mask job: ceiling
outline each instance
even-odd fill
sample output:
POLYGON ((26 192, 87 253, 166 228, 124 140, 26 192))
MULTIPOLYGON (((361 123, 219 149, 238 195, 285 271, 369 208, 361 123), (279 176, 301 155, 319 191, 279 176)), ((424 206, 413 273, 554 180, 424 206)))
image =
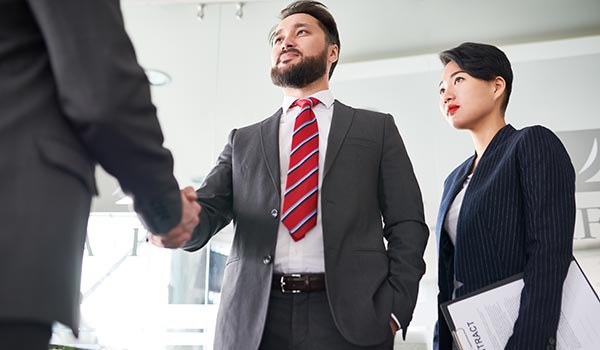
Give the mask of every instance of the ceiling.
MULTIPOLYGON (((165 145, 171 149, 175 158, 175 174, 181 185, 197 185, 213 164, 231 129, 259 121, 272 114, 281 100, 281 91, 272 85, 269 78, 270 48, 267 40, 269 30, 278 23, 277 15, 290 1, 243 1, 241 20, 235 17, 239 8, 238 1, 140 0, 121 0, 127 29, 143 66, 167 72, 173 80, 169 84, 153 88, 153 99, 159 110, 159 117, 165 136, 165 145), (199 3, 204 3, 202 21, 197 16, 199 3)), ((600 35, 600 0, 512 0, 496 1, 474 0, 324 0, 337 21, 341 38, 340 67, 350 63, 431 54, 467 41, 488 42, 499 46, 560 39, 600 35)), ((98 177, 101 196, 95 200, 93 211, 128 211, 128 206, 115 206, 113 193, 117 187, 117 182, 100 171, 98 177)))
MULTIPOLYGON (((335 17, 339 27, 343 49, 343 62, 350 62, 435 52, 466 40, 493 42, 497 45, 502 45, 599 34, 600 28, 600 0, 506 0, 502 1, 470 0, 323 0, 335 17)), ((230 26, 235 19, 236 5, 242 2, 244 15, 241 21, 263 24, 253 26, 247 30, 263 32, 265 38, 269 28, 277 23, 276 18, 280 10, 291 2, 278 0, 251 0, 243 1, 217 0, 208 1, 172 0, 122 0, 126 18, 136 16, 135 12, 142 12, 151 7, 162 8, 167 11, 176 7, 181 8, 182 21, 197 14, 197 4, 205 4, 205 19, 220 18, 219 26, 230 26)), ((180 32, 182 42, 195 39, 192 32, 180 32)), ((149 19, 149 25, 161 25, 159 18, 149 19)), ((222 39, 217 35, 211 38, 216 41, 222 39)), ((176 30, 172 26, 163 30, 176 30)))

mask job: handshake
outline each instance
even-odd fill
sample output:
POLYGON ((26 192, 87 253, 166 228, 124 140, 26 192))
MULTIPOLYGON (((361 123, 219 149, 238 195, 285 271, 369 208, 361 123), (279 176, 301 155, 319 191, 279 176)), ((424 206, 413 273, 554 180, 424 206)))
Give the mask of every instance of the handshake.
POLYGON ((191 238, 194 229, 199 222, 199 214, 202 210, 201 206, 197 203, 197 195, 195 191, 192 187, 188 186, 181 190, 182 210, 182 217, 180 223, 172 229, 165 235, 156 234, 149 232, 148 235, 148 241, 152 244, 159 247, 174 249, 183 247, 191 238))

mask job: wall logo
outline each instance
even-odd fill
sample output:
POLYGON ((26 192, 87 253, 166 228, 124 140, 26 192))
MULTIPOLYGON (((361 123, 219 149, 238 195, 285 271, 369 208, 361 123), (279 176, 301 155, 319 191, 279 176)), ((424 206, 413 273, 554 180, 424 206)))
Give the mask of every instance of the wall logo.
POLYGON ((585 130, 562 132, 557 132, 557 136, 561 139, 567 150, 571 158, 576 174, 576 195, 577 215, 575 229, 575 248, 579 248, 583 249, 592 247, 588 244, 594 242, 594 247, 597 247, 597 241, 600 236, 600 129, 590 129, 585 130))
POLYGON ((577 177, 576 178, 576 192, 593 192, 600 191, 600 129, 591 129, 585 130, 562 132, 557 132, 557 136, 561 139, 567 150, 573 163, 577 177))

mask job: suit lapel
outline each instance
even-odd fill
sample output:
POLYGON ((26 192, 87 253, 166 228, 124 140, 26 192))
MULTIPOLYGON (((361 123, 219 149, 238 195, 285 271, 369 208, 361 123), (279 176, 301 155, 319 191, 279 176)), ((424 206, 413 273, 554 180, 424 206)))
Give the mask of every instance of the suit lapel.
POLYGON ((280 108, 276 113, 269 118, 263 121, 260 128, 261 144, 264 158, 273 184, 278 194, 280 194, 280 169, 279 146, 279 131, 280 119, 282 112, 280 108))
POLYGON ((324 167, 323 180, 325 178, 335 159, 341 147, 352 122, 354 117, 355 110, 343 104, 336 100, 334 103, 334 107, 331 125, 329 135, 324 167))
POLYGON ((449 179, 450 181, 445 189, 438 214, 437 226, 436 228, 438 248, 440 248, 440 239, 443 228, 443 224, 450 205, 458 193, 462 188, 462 186, 472 166, 475 156, 472 156, 460 166, 453 177, 449 179))

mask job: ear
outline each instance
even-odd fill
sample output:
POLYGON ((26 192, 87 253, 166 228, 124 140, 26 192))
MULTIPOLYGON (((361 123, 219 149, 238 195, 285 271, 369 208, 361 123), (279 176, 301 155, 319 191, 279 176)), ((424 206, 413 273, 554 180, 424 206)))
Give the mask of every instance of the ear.
POLYGON ((498 100, 499 99, 503 98, 504 93, 506 88, 506 83, 503 77, 499 76, 498 76, 494 79, 493 83, 494 91, 494 99, 498 100))
POLYGON ((339 57, 338 58, 339 49, 338 45, 334 44, 330 44, 328 48, 328 62, 331 63, 337 62, 339 57))

